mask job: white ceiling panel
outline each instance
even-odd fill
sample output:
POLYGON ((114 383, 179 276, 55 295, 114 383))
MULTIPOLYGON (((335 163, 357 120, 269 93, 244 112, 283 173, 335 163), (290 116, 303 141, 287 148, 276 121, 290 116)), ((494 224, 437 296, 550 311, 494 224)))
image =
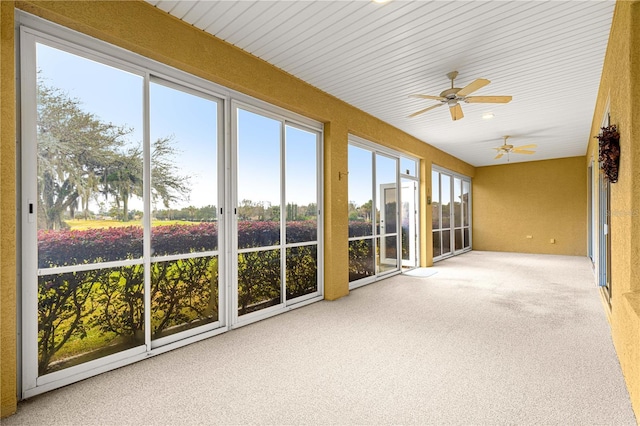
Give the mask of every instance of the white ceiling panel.
POLYGON ((248 52, 332 95, 398 128, 475 166, 506 163, 507 157, 495 161, 495 147, 502 145, 502 135, 510 135, 509 143, 515 145, 538 144, 534 155, 509 155, 511 163, 585 155, 615 1, 426 1, 392 0, 383 4, 362 0, 290 0, 230 1, 226 0, 170 1, 147 0, 151 4, 248 52), (452 86, 446 75, 453 70, 460 72, 454 86, 462 87, 478 78, 488 78, 490 84, 474 92, 471 96, 512 95, 514 100, 506 104, 461 103, 465 118, 452 121, 446 104, 411 119, 410 114, 439 102, 408 97, 417 93, 436 95, 452 86), (482 119, 483 113, 493 113, 493 120, 482 119))

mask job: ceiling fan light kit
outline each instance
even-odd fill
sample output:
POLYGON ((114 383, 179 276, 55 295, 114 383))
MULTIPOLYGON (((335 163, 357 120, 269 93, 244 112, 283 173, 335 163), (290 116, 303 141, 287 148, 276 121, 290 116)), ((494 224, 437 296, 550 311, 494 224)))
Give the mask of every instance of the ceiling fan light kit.
POLYGON ((512 100, 512 96, 467 96, 472 93, 489 84, 489 80, 480 78, 475 80, 462 88, 456 88, 454 82, 455 78, 459 75, 457 71, 453 71, 447 74, 447 78, 451 80, 451 88, 442 91, 439 96, 420 94, 409 95, 412 97, 439 101, 440 103, 418 111, 408 116, 411 118, 424 113, 439 106, 448 105, 449 107, 452 120, 456 121, 464 117, 460 102, 471 103, 507 103, 512 100))

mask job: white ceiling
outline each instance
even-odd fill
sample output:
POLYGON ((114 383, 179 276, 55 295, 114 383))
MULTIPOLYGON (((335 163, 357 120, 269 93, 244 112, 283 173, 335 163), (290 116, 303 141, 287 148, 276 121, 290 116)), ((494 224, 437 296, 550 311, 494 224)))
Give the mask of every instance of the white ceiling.
POLYGON ((511 162, 540 160, 585 155, 615 1, 421 1, 393 0, 382 5, 367 0, 261 1, 170 1, 146 0, 151 4, 252 54, 330 94, 418 138, 475 166, 507 163, 507 156, 495 161, 495 147, 502 145, 502 135, 510 135, 509 143, 515 145, 538 144, 535 155, 510 155, 511 162), (462 104, 465 118, 453 122, 447 107, 437 108, 414 118, 407 118, 412 113, 438 102, 408 97, 415 93, 437 95, 451 86, 446 74, 454 69, 459 72, 455 87, 463 87, 477 78, 486 78, 492 82, 472 95, 512 95, 514 100, 507 104, 462 104), (495 118, 488 120, 481 118, 484 112, 492 112, 495 118))

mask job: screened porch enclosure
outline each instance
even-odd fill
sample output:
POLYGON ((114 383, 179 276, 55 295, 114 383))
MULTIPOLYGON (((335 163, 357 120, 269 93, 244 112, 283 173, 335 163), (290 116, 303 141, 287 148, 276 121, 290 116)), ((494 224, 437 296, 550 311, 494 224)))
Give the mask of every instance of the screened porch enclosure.
POLYGON ((395 152, 381 149, 374 144, 351 135, 348 149, 349 161, 349 274, 350 289, 375 281, 379 278, 400 272, 402 268, 414 268, 418 266, 419 209, 418 190, 419 186, 418 161, 395 152))
POLYGON ((21 159, 23 204, 23 303, 22 380, 25 398, 109 369, 322 299, 322 124, 227 90, 189 75, 38 21, 39 29, 21 28, 23 150, 21 159))
POLYGON ((431 204, 432 214, 433 257, 435 261, 471 250, 471 178, 434 166, 431 174, 432 178, 431 204))

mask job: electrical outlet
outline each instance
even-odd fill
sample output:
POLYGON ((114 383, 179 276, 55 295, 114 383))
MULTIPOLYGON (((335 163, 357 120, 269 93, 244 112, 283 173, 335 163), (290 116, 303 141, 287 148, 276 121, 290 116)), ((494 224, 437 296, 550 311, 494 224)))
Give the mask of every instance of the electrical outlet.
POLYGON ((551 238, 550 241, 551 244, 555 244, 556 242, 557 241, 553 238, 551 238))

